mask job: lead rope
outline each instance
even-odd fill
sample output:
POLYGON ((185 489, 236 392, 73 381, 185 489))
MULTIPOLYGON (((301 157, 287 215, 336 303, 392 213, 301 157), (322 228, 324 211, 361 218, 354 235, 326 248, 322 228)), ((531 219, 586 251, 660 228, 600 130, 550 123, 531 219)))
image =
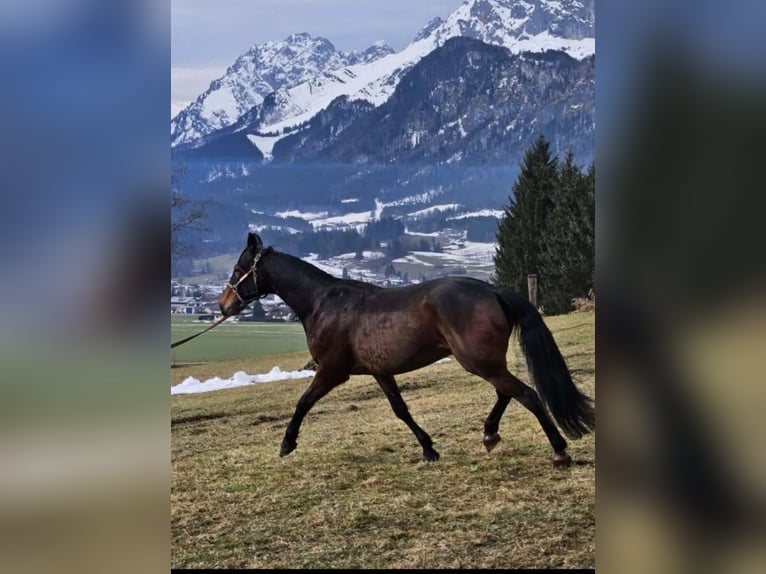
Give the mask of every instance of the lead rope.
POLYGON ((174 343, 172 343, 170 348, 172 349, 193 339, 199 336, 212 329, 220 324, 228 318, 227 316, 222 316, 222 317, 202 331, 174 343))
MULTIPOLYGON (((261 257, 262 252, 259 252, 255 257, 251 268, 248 272, 244 273, 233 286, 230 282, 228 285, 232 290, 242 304, 246 307, 250 302, 246 303, 239 294, 237 288, 251 273, 255 283, 256 279, 256 266, 261 257)), ((171 349, 172 349, 193 339, 201 335, 217 326, 227 319, 226 315, 222 317, 202 331, 186 338, 171 344, 171 349)))

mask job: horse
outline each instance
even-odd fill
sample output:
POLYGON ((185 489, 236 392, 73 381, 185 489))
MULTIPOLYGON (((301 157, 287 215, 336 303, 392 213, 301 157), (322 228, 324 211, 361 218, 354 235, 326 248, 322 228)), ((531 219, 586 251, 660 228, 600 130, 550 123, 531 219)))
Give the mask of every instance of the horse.
POLYGON ((224 316, 237 315, 252 301, 275 293, 294 311, 304 327, 309 351, 318 365, 315 376, 298 401, 281 443, 281 458, 296 450, 299 431, 304 417, 319 400, 354 375, 372 375, 382 389, 396 416, 410 428, 421 446, 426 462, 440 459, 430 436, 414 421, 400 393, 394 376, 426 366, 451 354, 463 369, 488 381, 495 388, 497 399, 484 423, 483 444, 489 453, 502 440, 498 432, 500 420, 511 399, 515 399, 536 416, 553 450, 552 462, 555 467, 569 466, 572 460, 566 450, 567 444, 544 407, 544 403, 569 439, 577 439, 596 429, 594 401, 578 390, 552 335, 536 308, 517 292, 499 290, 485 281, 466 277, 440 278, 412 285, 386 288, 360 281, 337 278, 299 258, 265 246, 257 234, 249 232, 247 242, 218 301, 224 316), (537 392, 509 372, 506 363, 509 338, 516 330, 537 392))

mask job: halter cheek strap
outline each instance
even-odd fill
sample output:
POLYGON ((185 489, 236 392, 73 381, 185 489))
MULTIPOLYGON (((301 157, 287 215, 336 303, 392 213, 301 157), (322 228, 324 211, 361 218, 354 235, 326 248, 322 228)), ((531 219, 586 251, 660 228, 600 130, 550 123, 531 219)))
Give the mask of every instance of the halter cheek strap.
POLYGON ((256 295, 251 301, 256 299, 259 298, 257 288, 257 283, 256 266, 261 257, 263 252, 261 250, 254 258, 253 263, 249 271, 248 271, 241 276, 235 284, 229 282, 228 285, 232 290, 242 305, 247 305, 250 301, 246 302, 244 300, 238 292, 237 288, 248 276, 252 274, 254 283, 256 290, 256 295))

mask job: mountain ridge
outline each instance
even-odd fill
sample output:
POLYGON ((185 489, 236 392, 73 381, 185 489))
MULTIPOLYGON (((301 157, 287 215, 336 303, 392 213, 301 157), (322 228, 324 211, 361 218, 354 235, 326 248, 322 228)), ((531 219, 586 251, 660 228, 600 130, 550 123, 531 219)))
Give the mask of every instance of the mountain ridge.
MULTIPOLYGON (((562 52, 512 54, 507 49, 464 37, 454 37, 422 59, 406 73, 390 98, 380 106, 342 96, 290 134, 246 135, 255 148, 250 160, 264 158, 277 163, 322 162, 326 163, 381 164, 518 163, 525 149, 540 132, 547 136, 555 147, 573 150, 577 159, 586 164, 593 155, 595 127, 595 55, 579 61, 562 52)), ((237 151, 243 151, 244 131, 234 131, 199 149, 210 156, 246 157, 237 151), (231 142, 227 154, 217 154, 215 147, 226 151, 226 141, 231 142)))
POLYGON ((301 81, 285 81, 271 86, 273 95, 258 92, 258 97, 251 95, 236 104, 236 113, 229 108, 216 116, 212 111, 203 119, 200 105, 190 110, 210 89, 174 118, 171 129, 171 143, 173 147, 194 147, 204 143, 206 137, 220 130, 227 132, 243 130, 253 134, 268 132, 284 132, 304 123, 326 108, 341 95, 353 100, 365 100, 375 105, 381 105, 392 95, 401 77, 422 58, 454 36, 468 36, 491 44, 504 46, 516 54, 525 51, 541 52, 551 49, 561 50, 580 60, 595 53, 595 0, 466 0, 445 19, 436 17, 420 30, 408 46, 396 53, 385 44, 376 49, 377 43, 366 50, 367 58, 347 57, 340 66, 334 66, 343 58, 324 37, 316 49, 327 57, 321 65, 306 66, 308 76, 301 81), (338 55, 334 59, 328 56, 334 53, 338 55))
POLYGON ((369 62, 393 52, 392 48, 383 42, 376 42, 364 51, 341 52, 326 38, 305 33, 292 34, 285 39, 251 46, 246 52, 238 57, 222 76, 212 81, 210 86, 171 120, 171 147, 184 146, 189 147, 217 131, 231 126, 272 93, 285 86, 295 85, 326 71, 349 65, 369 62))

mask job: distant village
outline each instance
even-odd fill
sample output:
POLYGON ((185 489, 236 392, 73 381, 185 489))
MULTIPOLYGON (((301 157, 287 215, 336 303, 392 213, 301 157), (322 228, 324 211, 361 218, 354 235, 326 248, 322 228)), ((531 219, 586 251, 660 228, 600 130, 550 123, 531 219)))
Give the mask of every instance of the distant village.
MULTIPOLYGON (((212 321, 218 319, 221 315, 218 298, 227 284, 186 284, 171 280, 171 315, 192 315, 197 319, 203 321, 207 320, 212 321)), ((251 303, 238 317, 232 318, 232 321, 296 321, 295 315, 283 301, 274 295, 270 295, 256 302, 251 303)))
MULTIPOLYGON (((464 232, 441 231, 440 235, 444 240, 437 251, 408 251, 397 259, 392 259, 379 250, 365 250, 357 255, 352 252, 321 259, 316 255, 307 256, 305 260, 336 277, 362 281, 385 287, 391 287, 419 283, 427 279, 458 275, 468 275, 483 279, 490 273, 493 267, 492 258, 496 244, 466 241, 464 232)), ((194 261, 189 259, 187 267, 174 269, 171 281, 171 314, 194 315, 197 320, 215 320, 220 317, 218 298, 226 286, 230 272, 228 265, 202 259, 194 261)), ((234 321, 293 321, 297 319, 292 311, 278 296, 270 295, 252 303, 234 321)))
MULTIPOLYGON (((171 279, 171 315, 190 315, 201 321, 214 321, 221 317, 218 301, 220 295, 226 286, 226 282, 201 284, 195 283, 182 283, 171 279)), ((230 320, 234 321, 289 322, 299 320, 294 312, 276 295, 269 295, 252 303, 238 316, 230 320)), ((393 275, 387 278, 383 277, 373 279, 368 276, 357 278, 373 283, 388 287, 406 283, 401 277, 393 275)), ((349 276, 344 272, 344 277, 349 276)))

